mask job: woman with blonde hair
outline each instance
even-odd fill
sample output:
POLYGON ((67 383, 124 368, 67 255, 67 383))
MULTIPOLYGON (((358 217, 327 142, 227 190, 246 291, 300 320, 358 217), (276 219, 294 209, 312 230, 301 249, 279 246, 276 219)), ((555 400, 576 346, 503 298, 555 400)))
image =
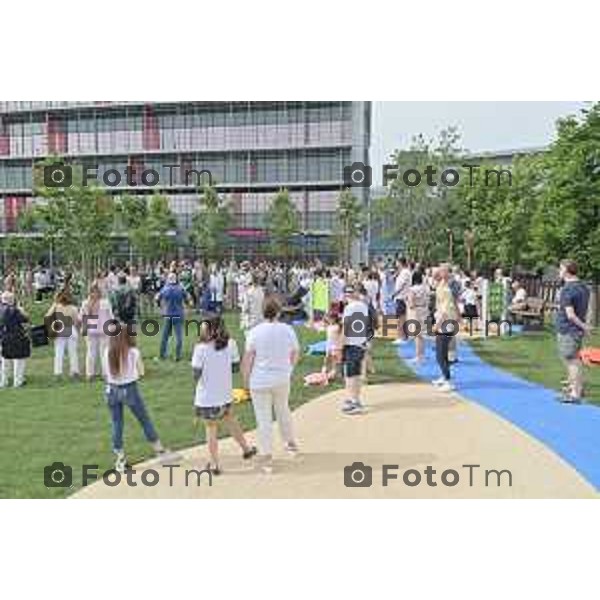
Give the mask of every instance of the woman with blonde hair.
POLYGON ((96 368, 99 361, 101 363, 103 355, 108 343, 110 329, 109 325, 114 318, 110 302, 103 295, 100 287, 97 283, 93 283, 90 288, 89 295, 82 305, 80 313, 80 317, 82 325, 82 333, 86 340, 86 377, 88 381, 92 381, 96 376, 96 368))
POLYGON ((55 351, 54 360, 54 376, 59 377, 63 376, 64 354, 67 350, 69 357, 70 376, 74 378, 79 378, 79 367, 78 346, 80 321, 78 308, 74 305, 70 294, 64 290, 56 294, 55 301, 45 315, 45 321, 48 325, 48 337, 54 338, 55 351))

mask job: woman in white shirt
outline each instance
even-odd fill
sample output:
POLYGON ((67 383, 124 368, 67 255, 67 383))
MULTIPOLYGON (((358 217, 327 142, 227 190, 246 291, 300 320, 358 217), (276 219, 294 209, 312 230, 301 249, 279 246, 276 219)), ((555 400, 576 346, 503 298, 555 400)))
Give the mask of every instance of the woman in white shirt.
POLYGON ((407 320, 404 325, 407 329, 406 333, 410 336, 415 336, 415 341, 416 351, 414 361, 417 364, 421 364, 424 360, 425 345, 424 334, 428 312, 429 294, 429 290, 424 281, 423 273, 419 270, 412 273, 411 285, 407 295, 407 320))
POLYGON ((234 415, 232 406, 233 392, 233 370, 239 366, 240 359, 237 344, 229 335, 220 316, 216 316, 209 320, 203 322, 199 342, 193 350, 192 365, 196 382, 195 404, 195 426, 200 418, 205 424, 207 444, 211 459, 206 468, 214 475, 221 475, 221 470, 218 449, 218 423, 223 421, 230 434, 239 444, 243 453, 243 459, 248 460, 257 454, 256 449, 248 445, 242 430, 234 415))
POLYGON ((112 438, 113 450, 116 456, 115 469, 122 474, 127 469, 127 463, 123 444, 124 414, 124 406, 128 406, 131 411, 140 424, 148 441, 157 455, 162 456, 166 453, 148 413, 143 399, 139 391, 137 382, 144 374, 144 367, 140 351, 135 347, 136 337, 131 335, 127 327, 121 327, 118 335, 111 336, 108 347, 103 355, 103 371, 105 375, 107 385, 105 391, 105 395, 112 419, 112 438))
POLYGON ((280 433, 288 452, 296 454, 298 450, 293 431, 291 412, 289 406, 290 382, 293 369, 299 358, 299 344, 295 332, 291 326, 279 322, 278 318, 281 311, 281 305, 276 298, 270 297, 265 301, 263 313, 265 321, 249 331, 246 341, 246 350, 242 366, 242 372, 246 386, 250 389, 256 419, 259 450, 261 456, 262 470, 266 473, 272 473, 272 423, 274 410, 280 433))

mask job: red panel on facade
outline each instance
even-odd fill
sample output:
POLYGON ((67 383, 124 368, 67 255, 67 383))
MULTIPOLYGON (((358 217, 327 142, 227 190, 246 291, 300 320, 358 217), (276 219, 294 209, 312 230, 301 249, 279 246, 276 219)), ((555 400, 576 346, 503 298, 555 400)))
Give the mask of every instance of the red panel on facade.
POLYGON ((142 181, 142 174, 144 170, 144 163, 142 157, 129 157, 129 166, 135 174, 132 176, 132 180, 134 181, 137 186, 141 185, 142 181))
POLYGON ((9 138, 8 128, 0 116, 0 156, 9 156, 10 152, 10 136, 9 138))
POLYGON ((143 122, 143 144, 144 150, 156 150, 160 149, 160 135, 157 117, 152 106, 147 105, 144 107, 143 122))
POLYGON ((64 123, 56 119, 55 115, 48 114, 47 119, 48 141, 48 151, 52 154, 58 154, 60 155, 66 153, 68 149, 68 141, 67 136, 64 130, 64 123))

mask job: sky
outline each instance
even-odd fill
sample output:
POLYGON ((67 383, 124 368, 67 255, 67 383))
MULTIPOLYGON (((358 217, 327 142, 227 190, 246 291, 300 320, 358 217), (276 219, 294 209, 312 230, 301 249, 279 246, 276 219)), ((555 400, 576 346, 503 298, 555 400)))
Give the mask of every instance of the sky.
MULTIPOLYGON (((544 146, 552 141, 555 130, 555 123, 558 118, 576 113, 588 103, 572 101, 548 102, 448 102, 387 102, 373 102, 371 153, 371 165, 382 165, 395 149, 407 147, 413 135, 422 133, 427 137, 435 137, 440 130, 452 125, 457 126, 462 133, 462 146, 469 151, 491 151, 544 146)), ((374 173, 381 173, 381 169, 375 168, 374 173)))

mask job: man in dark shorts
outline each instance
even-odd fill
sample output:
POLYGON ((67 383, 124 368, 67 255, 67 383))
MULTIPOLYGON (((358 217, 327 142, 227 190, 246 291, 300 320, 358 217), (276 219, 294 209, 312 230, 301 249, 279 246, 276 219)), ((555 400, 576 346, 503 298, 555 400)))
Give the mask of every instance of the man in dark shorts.
POLYGON ((581 404, 583 389, 583 372, 579 354, 584 336, 591 330, 586 323, 586 318, 590 295, 587 286, 577 278, 578 271, 576 262, 569 260, 563 260, 560 265, 560 277, 565 283, 560 293, 559 308, 556 318, 557 339, 559 354, 566 366, 568 378, 568 392, 561 398, 562 402, 570 404, 581 404))
POLYGON ((367 304, 361 298, 359 289, 353 286, 346 286, 345 293, 347 301, 342 318, 344 340, 342 354, 342 359, 347 397, 342 407, 342 412, 351 415, 355 415, 364 413, 364 407, 361 401, 361 395, 363 363, 370 334, 369 312, 367 304))

